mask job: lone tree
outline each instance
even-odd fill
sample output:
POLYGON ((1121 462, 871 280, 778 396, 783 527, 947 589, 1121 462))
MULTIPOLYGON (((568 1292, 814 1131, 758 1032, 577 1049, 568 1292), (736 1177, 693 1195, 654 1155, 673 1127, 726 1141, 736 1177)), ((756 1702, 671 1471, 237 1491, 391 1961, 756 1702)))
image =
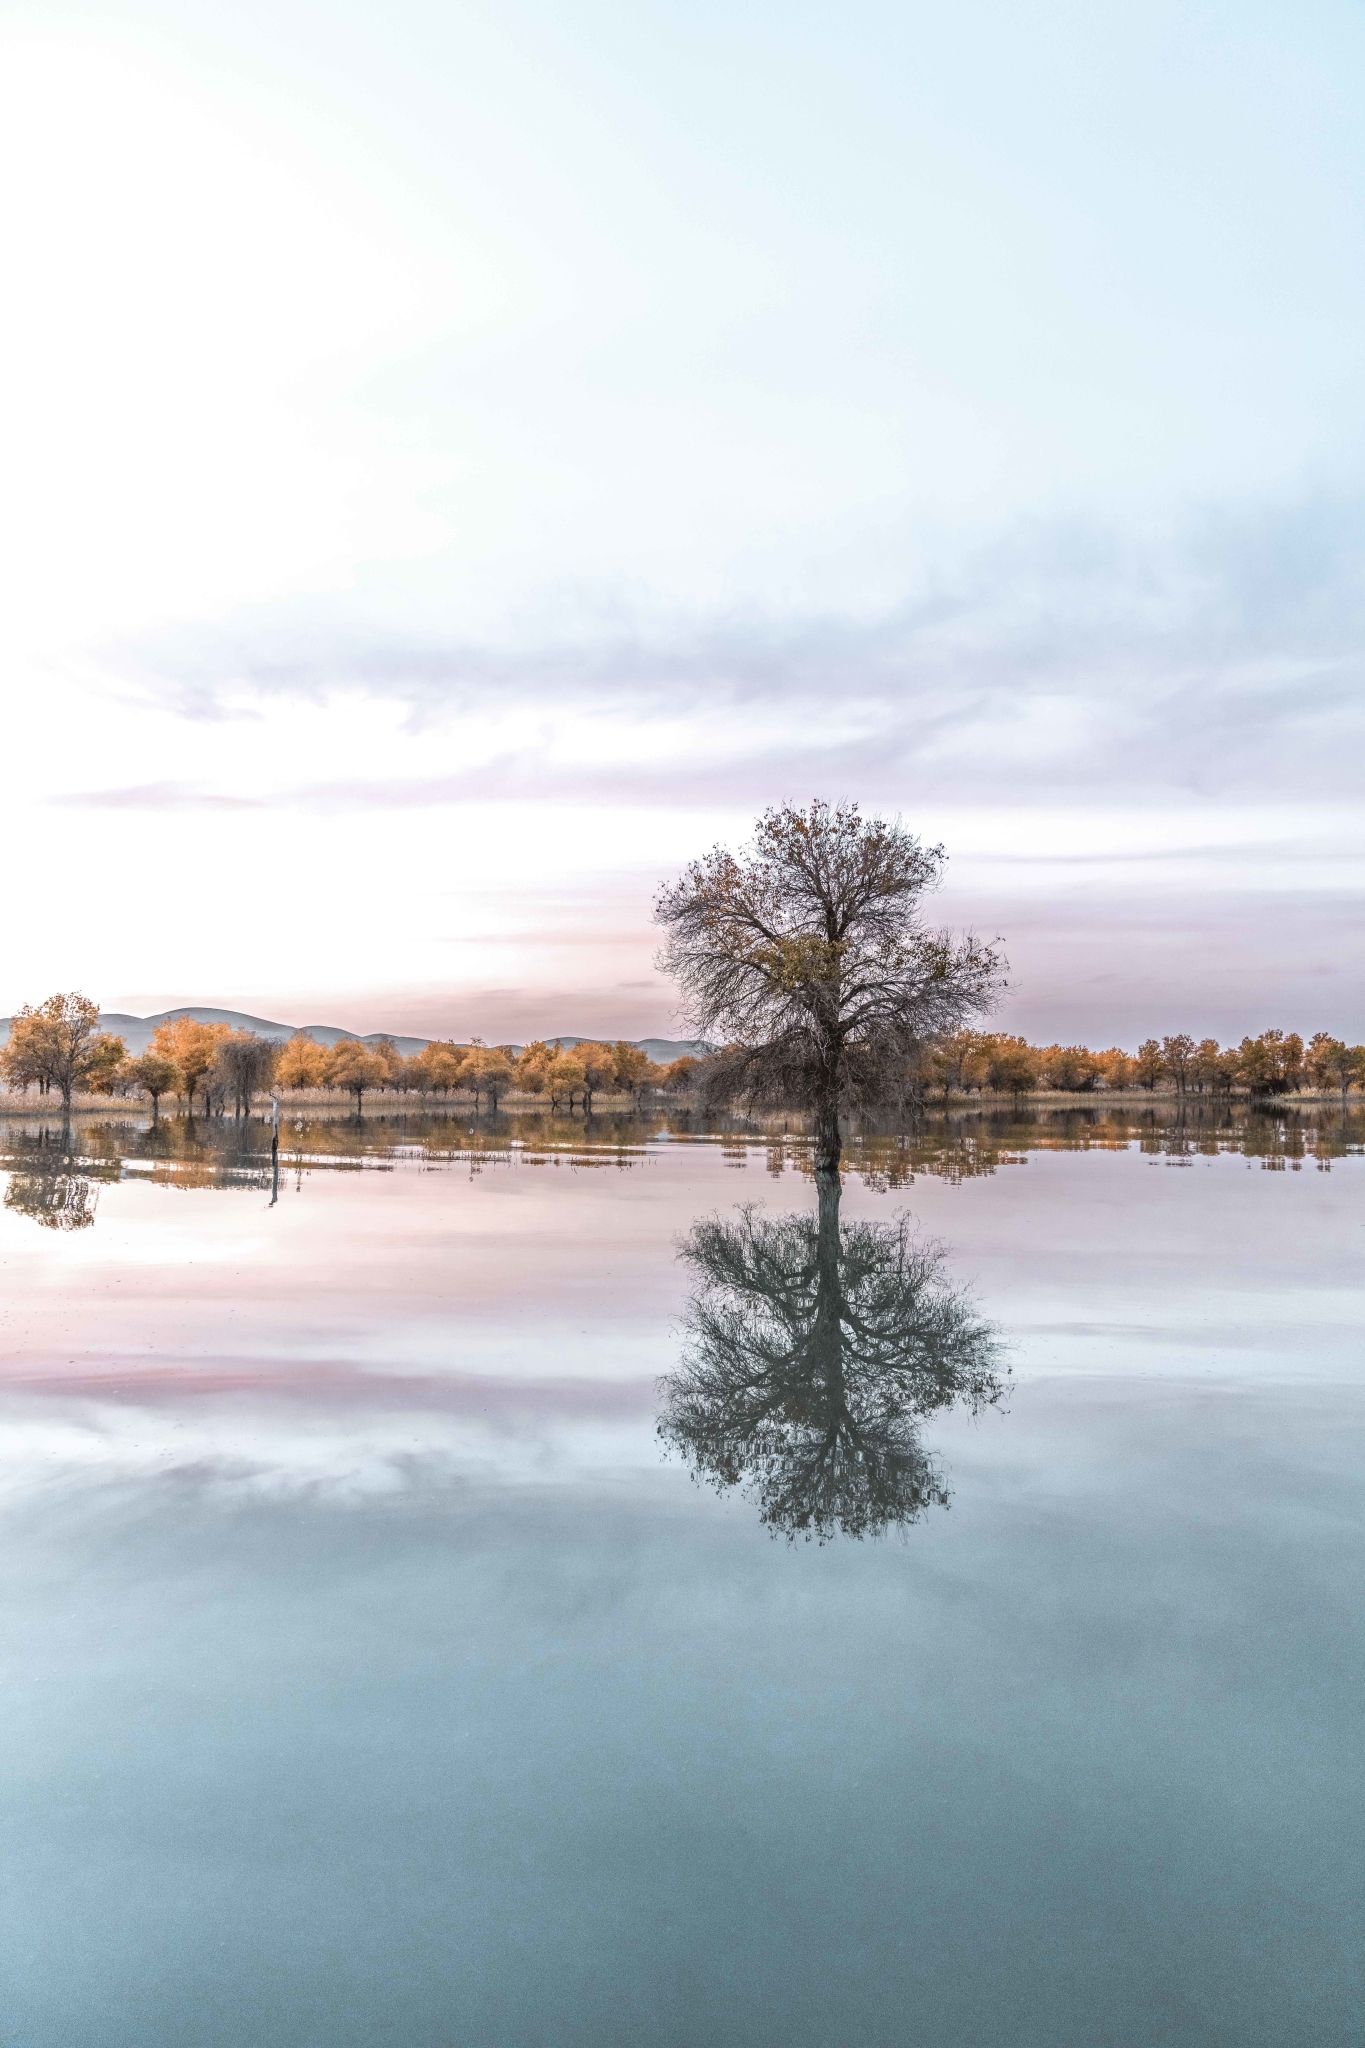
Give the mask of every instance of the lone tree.
POLYGON ((841 1154, 840 1110, 900 1101, 915 1088, 923 1052, 943 1035, 992 1010, 1003 986, 1004 962, 995 946, 927 927, 921 901, 940 881, 946 857, 941 846, 926 847, 897 821, 863 816, 857 804, 816 802, 772 807, 758 820, 752 844, 737 855, 719 846, 659 892, 654 915, 666 934, 659 965, 679 983, 692 1031, 725 1041, 725 1050, 710 1063, 706 1086, 714 1099, 801 1103, 814 1109, 817 1169, 836 1172, 841 1154))

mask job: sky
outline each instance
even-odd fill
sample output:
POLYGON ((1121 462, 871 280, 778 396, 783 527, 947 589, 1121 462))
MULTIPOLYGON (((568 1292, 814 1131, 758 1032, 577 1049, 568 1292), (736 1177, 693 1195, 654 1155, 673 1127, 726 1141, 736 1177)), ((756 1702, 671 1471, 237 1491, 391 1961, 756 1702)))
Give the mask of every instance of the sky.
POLYGON ((1364 15, 1356 5, 1162 4, 715 0, 386 0, 10 2, 0 36, 0 236, 8 313, 0 331, 0 737, 8 847, 0 953, 0 1012, 72 986, 121 1011, 210 1002, 290 1021, 519 1041, 537 1033, 675 1034, 687 1023, 654 963, 653 891, 716 840, 738 843, 766 803, 851 796, 948 848, 935 921, 1003 938, 1012 980, 1001 1022, 1038 1038, 1113 1043, 1184 1028, 1231 1038, 1272 1024, 1365 1037, 1365 512, 1364 15))

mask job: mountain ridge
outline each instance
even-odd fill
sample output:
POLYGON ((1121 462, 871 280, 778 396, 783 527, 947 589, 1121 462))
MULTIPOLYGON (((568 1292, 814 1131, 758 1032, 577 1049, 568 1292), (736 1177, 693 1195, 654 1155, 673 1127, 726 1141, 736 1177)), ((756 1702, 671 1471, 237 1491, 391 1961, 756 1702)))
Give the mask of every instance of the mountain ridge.
MULTIPOLYGON (((234 1029, 247 1030, 281 1042, 300 1033, 327 1047, 343 1039, 358 1037, 362 1043, 373 1045, 389 1037, 399 1052, 408 1057, 434 1041, 428 1038, 392 1033, 357 1034, 324 1023, 295 1026, 224 1008, 201 1005, 183 1005, 144 1017, 118 1012, 100 1013, 99 1028, 122 1037, 132 1057, 144 1051, 158 1025, 185 1017, 206 1023, 223 1023, 234 1029)), ((654 1038, 627 1041, 661 1064, 681 1056, 694 1055, 707 1049, 703 1041, 654 1038)), ((545 1040, 552 1046, 570 1048, 585 1041, 589 1034, 562 1034, 545 1040)), ((0 1045, 8 1039, 13 1018, 0 1018, 0 1045)))

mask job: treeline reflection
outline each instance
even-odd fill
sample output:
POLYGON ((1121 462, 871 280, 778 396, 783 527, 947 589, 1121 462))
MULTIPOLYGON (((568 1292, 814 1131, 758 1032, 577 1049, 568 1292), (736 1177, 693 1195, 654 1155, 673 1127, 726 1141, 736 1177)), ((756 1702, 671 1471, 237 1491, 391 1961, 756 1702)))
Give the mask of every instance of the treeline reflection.
MULTIPOLYGON (((87 1229, 95 1220, 99 1184, 139 1178, 177 1189, 246 1189, 278 1193, 281 1180, 297 1189, 311 1171, 463 1170, 471 1174, 513 1166, 593 1171, 638 1168, 662 1143, 717 1148, 729 1169, 814 1178, 809 1134, 799 1117, 709 1119, 678 1110, 647 1114, 611 1113, 587 1119, 525 1111, 474 1117, 446 1114, 286 1117, 280 1132, 278 1164, 272 1159, 269 1127, 261 1118, 78 1117, 73 1120, 0 1118, 0 1171, 6 1175, 4 1205, 51 1230, 87 1229)), ((1001 1109, 930 1113, 910 1129, 855 1128, 847 1140, 844 1169, 874 1187, 895 1190, 926 1176, 958 1183, 1025 1163, 1031 1153, 1054 1150, 1133 1150, 1180 1165, 1231 1152, 1270 1170, 1329 1169, 1336 1159, 1365 1151, 1365 1111, 1322 1107, 1254 1111, 1232 1105, 1180 1108, 1158 1104, 1149 1109, 1072 1107, 1016 1113, 1001 1109)))
MULTIPOLYGON (((912 1130, 864 1132, 852 1142, 850 1165, 871 1185, 890 1189, 908 1185, 919 1175, 960 1182, 1026 1163, 1029 1154, 1054 1151, 1135 1151, 1176 1164, 1232 1154, 1270 1169, 1293 1169, 1308 1165, 1327 1172, 1335 1160, 1365 1152, 1365 1112, 1318 1107, 1281 1111, 1209 1106, 1204 1109, 1155 1108, 1149 1111, 1070 1108, 1021 1115, 1002 1110, 928 1116, 912 1130)), ((782 1160, 813 1174, 798 1144, 784 1138, 782 1160)), ((778 1157, 771 1170, 783 1170, 778 1157)))

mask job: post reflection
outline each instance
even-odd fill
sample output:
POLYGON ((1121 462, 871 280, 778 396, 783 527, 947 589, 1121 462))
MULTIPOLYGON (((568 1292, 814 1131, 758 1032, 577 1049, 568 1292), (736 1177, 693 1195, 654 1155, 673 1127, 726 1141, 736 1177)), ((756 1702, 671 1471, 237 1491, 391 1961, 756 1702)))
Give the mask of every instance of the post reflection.
POLYGON ((914 1237, 909 1220, 840 1222, 841 1187, 837 1176, 821 1175, 816 1213, 769 1217, 748 1206, 732 1222, 712 1217, 693 1227, 682 1253, 700 1280, 687 1311, 684 1361, 663 1383, 659 1438, 719 1491, 739 1487, 773 1533, 823 1542, 837 1535, 874 1536, 911 1523, 950 1498, 940 1467, 920 1436, 921 1421, 958 1404, 974 1413, 999 1403, 1008 1385, 998 1333, 947 1278, 942 1248, 914 1237))

